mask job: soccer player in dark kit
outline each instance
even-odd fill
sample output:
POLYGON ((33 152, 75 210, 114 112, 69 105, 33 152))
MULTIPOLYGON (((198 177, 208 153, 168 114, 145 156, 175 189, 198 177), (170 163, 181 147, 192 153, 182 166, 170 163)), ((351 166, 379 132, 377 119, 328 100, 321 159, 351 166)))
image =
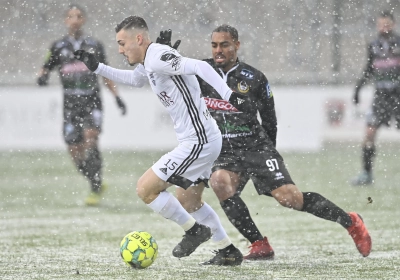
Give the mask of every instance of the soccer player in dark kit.
POLYGON ((245 202, 241 199, 240 195, 248 179, 252 180, 259 195, 273 196, 282 206, 309 213, 321 218, 338 223, 344 227, 352 237, 359 252, 365 257, 370 254, 372 244, 370 236, 360 216, 354 212, 347 213, 336 205, 318 193, 310 192, 301 192, 292 180, 281 156, 275 148, 277 131, 277 122, 275 112, 273 95, 267 79, 264 74, 253 67, 239 60, 237 55, 240 45, 238 33, 234 27, 227 25, 221 25, 212 32, 211 45, 213 58, 206 60, 227 83, 231 89, 241 95, 242 99, 252 106, 252 109, 240 110, 228 102, 222 99, 218 93, 206 83, 200 79, 202 93, 206 98, 206 103, 212 115, 217 122, 223 137, 222 151, 214 164, 210 184, 218 198, 223 209, 231 223, 238 229, 241 234, 251 242, 250 251, 244 258, 248 260, 265 259, 270 259, 274 257, 274 252, 267 239, 262 235, 252 219, 245 202), (261 124, 257 118, 257 112, 261 118, 261 124))
POLYGON ((375 92, 370 112, 367 115, 367 123, 365 135, 362 145, 362 158, 363 170, 359 175, 352 179, 351 183, 356 186, 369 185, 374 182, 372 173, 373 161, 376 153, 375 142, 377 131, 382 125, 388 126, 392 124, 392 117, 397 128, 400 128, 400 36, 393 32, 394 26, 394 18, 392 13, 388 11, 384 11, 378 16, 377 20, 378 38, 368 45, 368 54, 367 63, 362 76, 357 83, 353 99, 354 104, 359 104, 359 94, 360 90, 369 80, 373 79, 375 83, 375 92))
MULTIPOLYGON (((106 186, 102 181, 102 159, 98 144, 98 140, 102 125, 102 103, 100 97, 100 86, 96 75, 87 68, 84 63, 74 58, 73 52, 79 49, 84 49, 94 53, 102 63, 107 63, 103 45, 92 37, 84 35, 82 28, 85 22, 86 15, 84 9, 77 5, 70 5, 65 14, 65 23, 68 29, 68 34, 52 44, 39 75, 37 83, 41 86, 47 85, 50 71, 57 68, 63 88, 64 98, 63 112, 64 110, 63 131, 64 139, 68 147, 69 152, 77 168, 90 182, 91 190, 85 201, 86 205, 94 206, 99 204, 106 186)), ((104 78, 105 85, 115 97, 118 106, 125 115, 127 107, 119 96, 114 81, 104 78)))

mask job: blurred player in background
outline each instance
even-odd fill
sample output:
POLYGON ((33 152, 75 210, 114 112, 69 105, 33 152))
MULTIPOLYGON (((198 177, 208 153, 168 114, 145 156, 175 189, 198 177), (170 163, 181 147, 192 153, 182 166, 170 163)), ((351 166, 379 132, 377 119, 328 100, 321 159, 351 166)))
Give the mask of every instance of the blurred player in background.
MULTIPOLYGON (((141 87, 149 82, 153 91, 171 116, 179 144, 175 149, 161 157, 158 161, 141 176, 137 183, 137 194, 152 210, 179 225, 185 232, 182 240, 173 250, 172 255, 179 258, 189 256, 198 246, 212 237, 218 250, 213 258, 202 264, 207 265, 220 265, 227 266, 240 265, 243 259, 243 255, 231 242, 220 222, 219 218, 212 208, 202 200, 202 193, 211 174, 211 167, 221 150, 222 140, 221 134, 215 121, 211 116, 201 95, 200 87, 195 75, 200 76, 217 90, 218 94, 244 110, 249 101, 244 99, 238 99, 238 94, 233 92, 206 62, 183 57, 172 47, 151 42, 147 25, 143 18, 136 16, 129 16, 116 26, 116 40, 119 45, 119 53, 125 56, 131 66, 138 64, 134 70, 120 70, 105 65, 99 62, 94 55, 82 50, 75 52, 75 56, 86 64, 88 68, 98 74, 118 82, 124 83, 136 87, 141 87), (180 202, 173 195, 165 190, 172 185, 177 185, 185 198, 180 202)), ((137 100, 138 106, 144 106, 137 100)))
POLYGON ((367 124, 365 136, 362 145, 362 155, 363 171, 350 182, 354 185, 359 186, 372 184, 374 180, 372 173, 373 161, 376 154, 375 141, 378 128, 382 125, 390 126, 393 122, 400 129, 400 37, 393 31, 395 23, 392 12, 384 11, 378 16, 377 21, 378 36, 368 47, 368 51, 367 64, 363 72, 363 76, 358 80, 353 98, 353 102, 357 105, 359 102, 359 93, 361 88, 372 78, 375 84, 375 92, 373 101, 370 112, 367 115, 367 124))
MULTIPOLYGON (((82 28, 85 22, 86 16, 84 9, 76 4, 70 5, 65 14, 65 23, 68 29, 68 34, 52 44, 39 75, 37 83, 41 86, 47 85, 50 71, 58 69, 64 95, 63 116, 63 133, 65 142, 68 146, 68 150, 77 168, 90 182, 91 190, 85 201, 86 205, 93 206, 99 203, 106 186, 102 181, 102 158, 98 143, 99 135, 101 131, 103 114, 100 93, 100 86, 96 75, 91 72, 82 62, 74 58, 73 52, 79 49, 84 49, 95 54, 99 61, 106 63, 106 58, 103 45, 92 37, 84 35, 82 28)), ((111 80, 104 78, 105 85, 115 97, 118 106, 124 115, 126 112, 126 106, 119 96, 115 85, 111 80)))
POLYGON ((251 242, 250 251, 244 258, 248 260, 269 259, 274 258, 274 252, 267 239, 260 232, 251 217, 248 208, 240 195, 248 180, 252 180, 259 195, 273 196, 282 206, 309 213, 323 219, 339 223, 346 229, 353 239, 359 252, 365 257, 369 255, 372 244, 370 236, 360 216, 354 212, 347 213, 320 194, 312 192, 301 192, 292 180, 282 157, 276 149, 277 123, 273 95, 267 79, 263 73, 238 59, 237 55, 240 45, 238 33, 234 27, 227 25, 221 25, 212 32, 211 45, 213 58, 206 60, 226 82, 230 88, 239 93, 243 99, 249 99, 251 107, 244 111, 227 102, 206 82, 200 80, 201 89, 208 107, 220 128, 223 138, 222 150, 214 165, 210 183, 219 200, 221 205, 229 220, 239 231, 246 238, 251 242), (258 112, 261 118, 261 124, 257 118, 258 112))

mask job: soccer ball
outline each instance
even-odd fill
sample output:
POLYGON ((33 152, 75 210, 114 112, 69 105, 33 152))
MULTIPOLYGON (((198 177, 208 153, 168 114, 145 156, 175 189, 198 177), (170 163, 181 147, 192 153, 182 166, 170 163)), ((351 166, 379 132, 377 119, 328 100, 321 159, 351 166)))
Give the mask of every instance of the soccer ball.
POLYGON ((120 244, 120 252, 121 256, 125 263, 134 268, 139 269, 145 268, 149 266, 153 263, 156 258, 158 254, 158 246, 155 240, 152 235, 147 232, 141 231, 135 231, 126 235, 122 240, 120 244))

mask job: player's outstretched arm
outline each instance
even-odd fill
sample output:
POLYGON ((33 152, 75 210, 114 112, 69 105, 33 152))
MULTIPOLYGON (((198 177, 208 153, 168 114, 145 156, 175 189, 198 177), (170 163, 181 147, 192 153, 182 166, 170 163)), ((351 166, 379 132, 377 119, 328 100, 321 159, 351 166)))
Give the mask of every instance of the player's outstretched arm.
POLYGON ((143 66, 139 65, 133 70, 123 70, 114 68, 101 63, 96 59, 94 55, 87 52, 83 50, 79 50, 74 52, 75 58, 85 63, 89 70, 108 79, 113 81, 130 85, 134 87, 142 87, 148 80, 146 73, 143 66))

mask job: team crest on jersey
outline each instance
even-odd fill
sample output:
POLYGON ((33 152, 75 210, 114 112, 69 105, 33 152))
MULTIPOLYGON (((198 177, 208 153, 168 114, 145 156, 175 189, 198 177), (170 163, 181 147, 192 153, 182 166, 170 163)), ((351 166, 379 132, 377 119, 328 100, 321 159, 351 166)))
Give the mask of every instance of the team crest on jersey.
POLYGON ((251 71, 246 69, 242 69, 240 73, 240 75, 241 75, 248 79, 253 79, 254 77, 254 73, 251 71))
POLYGON ((270 98, 273 96, 273 93, 268 83, 266 85, 266 89, 267 97, 270 98))
POLYGON ((243 93, 247 93, 248 92, 250 88, 248 84, 244 81, 240 81, 242 82, 238 83, 238 88, 239 92, 243 93))

